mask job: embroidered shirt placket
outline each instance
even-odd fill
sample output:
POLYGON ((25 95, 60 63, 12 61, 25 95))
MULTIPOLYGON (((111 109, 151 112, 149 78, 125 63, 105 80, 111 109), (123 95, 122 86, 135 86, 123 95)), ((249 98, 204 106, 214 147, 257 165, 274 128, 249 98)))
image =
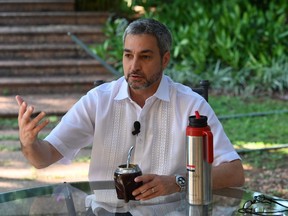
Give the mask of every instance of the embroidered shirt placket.
MULTIPOLYGON (((120 118, 123 114, 123 103, 121 102, 115 102, 113 105, 113 111, 114 109, 113 116, 113 124, 112 122, 113 127, 112 129, 113 133, 106 133, 110 136, 108 140, 110 141, 105 145, 106 151, 104 152, 108 152, 108 153, 107 157, 110 158, 106 161, 108 161, 108 167, 113 167, 114 163, 115 165, 115 160, 120 166, 119 162, 124 161, 123 157, 126 153, 122 152, 125 148, 123 147, 124 143, 120 142, 119 141, 119 137, 123 136, 125 133, 123 125, 127 125, 126 118, 120 118), (120 122, 120 119, 124 119, 125 122, 120 122)), ((111 172, 112 171, 108 172, 111 169, 107 169, 107 175, 106 177, 111 177, 111 172)))
POLYGON ((169 120, 168 116, 169 112, 169 103, 162 101, 161 100, 161 104, 159 108, 159 112, 158 116, 154 120, 153 124, 152 125, 157 127, 160 125, 155 122, 161 120, 161 122, 162 126, 160 128, 153 130, 158 132, 159 133, 155 135, 153 139, 152 162, 152 169, 154 173, 159 173, 166 174, 167 172, 167 165, 166 167, 169 150, 169 134, 171 130, 167 127, 169 124, 169 120))

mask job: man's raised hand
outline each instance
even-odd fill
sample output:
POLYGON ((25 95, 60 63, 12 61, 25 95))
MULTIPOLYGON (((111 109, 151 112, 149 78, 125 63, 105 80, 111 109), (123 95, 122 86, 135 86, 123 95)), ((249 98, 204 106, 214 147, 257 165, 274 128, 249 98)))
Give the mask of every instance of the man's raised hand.
POLYGON ((37 140, 38 133, 49 123, 48 119, 43 120, 46 115, 46 113, 44 112, 40 112, 35 118, 31 118, 34 111, 34 107, 32 106, 28 106, 28 105, 23 99, 23 98, 18 95, 15 98, 19 106, 18 118, 19 132, 19 137, 22 147, 32 147, 33 143, 37 140))

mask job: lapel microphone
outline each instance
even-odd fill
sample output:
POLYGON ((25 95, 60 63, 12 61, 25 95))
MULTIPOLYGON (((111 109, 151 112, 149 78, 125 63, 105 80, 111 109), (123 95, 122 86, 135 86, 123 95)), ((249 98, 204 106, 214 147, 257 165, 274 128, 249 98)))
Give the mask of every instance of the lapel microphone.
POLYGON ((138 135, 140 132, 140 128, 141 126, 139 121, 135 121, 134 124, 134 131, 132 131, 133 136, 134 135, 138 135))

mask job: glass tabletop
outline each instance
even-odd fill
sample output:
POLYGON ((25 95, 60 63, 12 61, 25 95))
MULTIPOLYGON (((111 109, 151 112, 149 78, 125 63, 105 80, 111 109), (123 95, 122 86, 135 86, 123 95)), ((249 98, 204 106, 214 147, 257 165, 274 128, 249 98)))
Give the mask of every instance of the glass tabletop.
POLYGON ((249 191, 238 188, 229 188, 213 191, 213 204, 206 206, 192 206, 187 203, 185 193, 177 193, 167 196, 155 198, 148 201, 130 201, 126 203, 122 200, 117 199, 117 197, 113 181, 99 181, 97 182, 75 182, 56 184, 2 193, 0 193, 0 215, 67 215, 71 216, 78 215, 154 215, 189 215, 193 216, 202 215, 220 216, 231 215, 288 215, 288 201, 276 197, 266 196, 258 192, 249 191))

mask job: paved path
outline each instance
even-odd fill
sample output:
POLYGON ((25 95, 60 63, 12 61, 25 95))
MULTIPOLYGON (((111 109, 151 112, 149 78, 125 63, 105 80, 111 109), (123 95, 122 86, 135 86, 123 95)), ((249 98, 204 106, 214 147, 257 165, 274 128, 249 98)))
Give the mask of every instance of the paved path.
MULTIPOLYGON (((36 169, 30 165, 28 161, 24 157, 20 151, 0 151, 0 192, 4 192, 13 190, 18 189, 28 188, 45 185, 52 183, 59 183, 77 181, 88 181, 88 172, 90 152, 92 150, 88 149, 82 149, 77 156, 76 161, 68 165, 58 164, 57 163, 52 165, 47 168, 41 169, 36 169), (85 159, 84 163, 79 159, 85 159)), ((11 147, 19 147, 20 145, 18 141, 5 141, 5 144, 11 147)))
MULTIPOLYGON (((4 149, 0 151, 0 192, 10 191, 12 190, 45 185, 52 183, 58 183, 76 181, 88 181, 88 176, 89 158, 91 149, 82 149, 77 156, 77 160, 70 165, 54 164, 47 168, 43 169, 36 169, 31 166, 21 153, 19 141, 15 141, 15 138, 12 140, 0 140, 0 146, 4 148, 4 149)), ((63 115, 75 102, 79 100, 82 95, 78 94, 64 95, 66 94, 44 95, 38 95, 24 95, 23 98, 29 105, 33 105, 35 108, 35 112, 44 111, 49 115, 63 115)), ((14 96, 0 96, 0 117, 16 117, 18 114, 18 106, 14 96)), ((9 137, 17 137, 19 131, 7 128, 2 128, 0 131, 0 135, 9 137)), ((0 121, 0 129, 1 127, 1 119, 0 121)))
MULTIPOLYGON (((82 95, 80 94, 73 94, 69 95, 63 94, 43 95, 40 95, 34 94, 36 95, 26 95, 22 96, 27 102, 29 105, 33 105, 35 108, 35 112, 44 111, 49 115, 62 115, 67 112, 67 111, 75 102, 79 100, 82 95)), ((18 106, 14 95, 12 96, 0 96, 0 117, 14 117, 18 115, 18 106)))

